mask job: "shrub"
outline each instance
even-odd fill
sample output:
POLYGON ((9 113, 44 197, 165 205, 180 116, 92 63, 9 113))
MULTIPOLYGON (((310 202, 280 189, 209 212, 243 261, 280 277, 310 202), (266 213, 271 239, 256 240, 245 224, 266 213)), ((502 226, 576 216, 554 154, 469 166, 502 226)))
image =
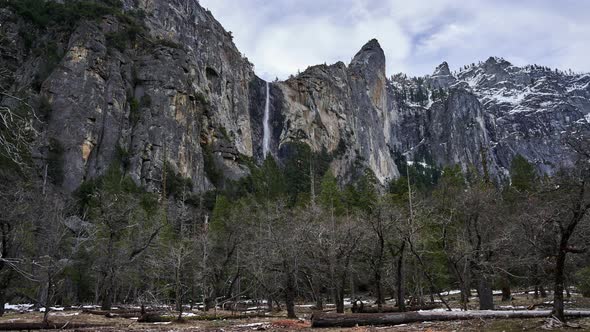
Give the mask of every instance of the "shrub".
POLYGON ((127 37, 126 31, 117 31, 119 32, 114 32, 106 34, 106 38, 107 46, 110 49, 114 48, 122 52, 126 49, 127 45, 128 38, 127 37))
POLYGON ((209 102, 205 94, 201 92, 197 92, 196 95, 196 99, 200 104, 204 105, 208 105, 209 103, 209 102))
POLYGON ((119 0, 87 1, 67 0, 63 3, 58 3, 53 1, 37 0, 8 0, 0 4, 0 6, 8 7, 15 11, 15 13, 33 24, 39 28, 45 28, 52 25, 58 25, 63 28, 68 29, 72 29, 82 18, 91 19, 96 19, 109 14, 116 14, 121 12, 122 4, 119 0))
POLYGON ((168 164, 166 163, 166 192, 169 197, 171 195, 180 199, 183 194, 189 195, 193 188, 191 179, 183 177, 179 174, 172 171, 170 167, 167 166, 168 164))

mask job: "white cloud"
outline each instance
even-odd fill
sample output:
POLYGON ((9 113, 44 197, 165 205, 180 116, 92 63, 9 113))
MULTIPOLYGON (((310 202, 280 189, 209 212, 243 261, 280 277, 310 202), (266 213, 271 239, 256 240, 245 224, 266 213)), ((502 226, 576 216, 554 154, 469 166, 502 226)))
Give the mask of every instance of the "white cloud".
POLYGON ((538 1, 476 0, 459 2, 454 0, 403 1, 399 0, 240 0, 201 0, 202 5, 210 8, 218 20, 229 30, 233 31, 237 46, 255 64, 257 73, 267 79, 284 78, 311 65, 341 61, 348 63, 361 46, 371 38, 378 38, 387 56, 388 73, 405 72, 416 75, 429 74, 443 59, 455 67, 485 59, 491 55, 502 56, 516 64, 534 63, 581 71, 590 71, 590 63, 583 57, 590 49, 587 37, 590 33, 590 22, 581 12, 590 12, 590 4, 568 0, 558 2, 543 0, 538 1))
POLYGON ((410 49, 410 40, 404 35, 399 27, 393 22, 385 20, 360 21, 348 26, 340 26, 330 18, 324 17, 302 19, 287 25, 271 25, 258 36, 256 47, 252 51, 251 58, 262 72, 278 73, 281 77, 295 72, 299 69, 303 70, 308 66, 326 62, 330 63, 341 61, 348 63, 361 46, 371 39, 376 37, 380 39, 389 60, 402 59, 406 58, 410 49))

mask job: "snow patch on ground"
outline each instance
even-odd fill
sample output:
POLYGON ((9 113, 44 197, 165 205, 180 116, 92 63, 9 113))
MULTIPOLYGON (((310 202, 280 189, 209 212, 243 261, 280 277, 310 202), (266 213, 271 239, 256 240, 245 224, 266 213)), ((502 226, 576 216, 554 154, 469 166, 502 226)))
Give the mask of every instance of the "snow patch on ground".
POLYGON ((53 314, 53 316, 65 317, 76 316, 77 316, 81 313, 77 312, 66 313, 64 312, 61 312, 53 314))
POLYGON ((268 307, 264 306, 256 306, 252 307, 249 307, 245 310, 264 310, 268 307))
POLYGON ((450 291, 442 292, 441 295, 444 296, 460 294, 461 292, 461 290, 448 290, 450 291))
MULTIPOLYGON (((65 308, 61 307, 50 307, 50 311, 64 311, 65 308)), ((44 308, 40 308, 39 311, 41 312, 45 312, 46 309, 44 308)))
POLYGON ((13 304, 5 303, 4 308, 5 310, 22 311, 26 311, 30 309, 30 308, 34 306, 33 304, 13 304))
POLYGON ((241 328, 258 327, 262 327, 271 323, 269 322, 256 322, 258 323, 253 323, 238 325, 236 325, 236 327, 241 328))
POLYGON ((98 305, 85 305, 81 307, 84 309, 93 309, 100 308, 100 306, 98 305))

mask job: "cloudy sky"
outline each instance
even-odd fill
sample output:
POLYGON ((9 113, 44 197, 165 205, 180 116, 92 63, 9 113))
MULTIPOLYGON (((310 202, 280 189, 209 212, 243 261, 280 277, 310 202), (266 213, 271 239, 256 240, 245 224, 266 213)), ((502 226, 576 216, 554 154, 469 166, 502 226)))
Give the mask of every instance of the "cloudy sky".
POLYGON ((267 79, 284 78, 311 65, 341 61, 348 63, 363 44, 372 38, 378 38, 386 54, 388 75, 400 72, 416 75, 430 74, 441 61, 448 61, 452 69, 493 56, 503 57, 517 65, 533 63, 578 71, 590 71, 590 1, 585 0, 338 0, 200 0, 202 6, 209 8, 226 29, 233 32, 235 44, 254 63, 257 74, 267 79))

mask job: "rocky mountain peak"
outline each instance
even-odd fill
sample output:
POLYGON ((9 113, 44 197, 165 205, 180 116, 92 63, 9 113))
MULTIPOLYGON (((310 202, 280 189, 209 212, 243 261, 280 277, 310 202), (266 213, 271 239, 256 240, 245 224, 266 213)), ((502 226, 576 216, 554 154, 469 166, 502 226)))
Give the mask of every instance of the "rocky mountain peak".
POLYGON ((385 54, 379 43, 377 39, 372 39, 364 45, 358 53, 354 57, 350 65, 352 67, 367 67, 374 70, 379 70, 385 72, 385 54))
POLYGON ((448 63, 445 61, 446 62, 442 62, 439 66, 437 66, 433 74, 433 76, 450 76, 451 74, 448 63))
POLYGON ((432 82, 431 83, 433 87, 437 89, 447 87, 455 83, 456 79, 452 74, 450 70, 447 62, 446 61, 437 66, 431 78, 432 82))
POLYGON ((489 57, 482 66, 485 71, 492 72, 505 69, 508 67, 512 66, 512 64, 504 59, 499 57, 489 57))

